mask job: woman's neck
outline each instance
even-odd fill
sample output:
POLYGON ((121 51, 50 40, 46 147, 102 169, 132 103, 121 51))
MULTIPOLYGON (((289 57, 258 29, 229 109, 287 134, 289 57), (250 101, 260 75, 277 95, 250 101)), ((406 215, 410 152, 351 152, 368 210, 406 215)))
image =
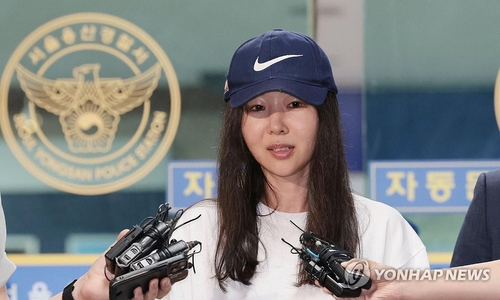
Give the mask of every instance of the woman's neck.
POLYGON ((286 180, 273 178, 273 179, 268 178, 269 186, 266 187, 266 192, 265 199, 262 200, 264 204, 273 209, 284 212, 293 213, 309 211, 307 198, 308 194, 307 183, 305 182, 290 181, 286 180))

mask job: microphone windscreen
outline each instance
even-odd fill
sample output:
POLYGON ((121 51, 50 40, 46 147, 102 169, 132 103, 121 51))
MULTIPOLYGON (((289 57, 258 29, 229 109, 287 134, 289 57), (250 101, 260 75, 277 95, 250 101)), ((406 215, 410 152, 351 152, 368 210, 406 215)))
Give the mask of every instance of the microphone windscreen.
POLYGON ((304 232, 302 235, 303 239, 308 241, 312 241, 315 240, 314 235, 310 232, 304 232))

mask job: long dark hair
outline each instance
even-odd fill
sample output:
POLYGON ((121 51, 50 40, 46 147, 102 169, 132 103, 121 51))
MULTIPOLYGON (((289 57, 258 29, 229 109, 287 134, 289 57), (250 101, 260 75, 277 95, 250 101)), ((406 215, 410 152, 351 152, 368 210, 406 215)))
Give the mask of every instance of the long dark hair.
MULTIPOLYGON (((215 262, 215 272, 221 289, 225 291, 225 280, 230 279, 250 285, 258 263, 257 257, 259 241, 257 222, 257 205, 265 195, 266 179, 260 166, 251 154, 244 141, 241 130, 243 107, 232 109, 228 103, 224 113, 218 156, 218 166, 219 170, 217 203, 219 222, 219 232, 215 262)), ((322 105, 316 107, 319 119, 318 135, 311 163, 308 187, 308 203, 309 207, 306 228, 352 253, 357 253, 359 246, 358 225, 353 197, 351 191, 341 130, 339 108, 335 94, 329 93, 322 105)), ((298 285, 310 283, 310 278, 302 268, 299 276, 298 285)))

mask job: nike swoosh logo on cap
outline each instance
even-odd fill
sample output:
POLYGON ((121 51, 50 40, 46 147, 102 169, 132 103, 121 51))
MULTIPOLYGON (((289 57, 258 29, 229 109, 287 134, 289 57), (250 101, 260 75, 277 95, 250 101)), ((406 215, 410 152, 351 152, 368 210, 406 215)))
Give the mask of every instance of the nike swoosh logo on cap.
POLYGON ((300 57, 304 55, 282 55, 284 56, 277 57, 268 61, 261 63, 257 60, 259 60, 259 56, 255 61, 254 66, 254 71, 258 72, 264 70, 269 67, 275 64, 284 60, 289 59, 287 58, 300 57))

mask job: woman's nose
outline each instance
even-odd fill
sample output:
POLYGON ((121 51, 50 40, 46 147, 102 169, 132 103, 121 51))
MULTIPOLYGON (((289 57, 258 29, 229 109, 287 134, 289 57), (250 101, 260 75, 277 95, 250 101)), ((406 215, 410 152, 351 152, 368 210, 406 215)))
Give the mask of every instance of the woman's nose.
POLYGON ((273 112, 269 118, 270 122, 269 127, 269 133, 272 134, 284 134, 288 133, 289 130, 287 124, 286 126, 286 121, 285 116, 283 112, 275 112, 274 114, 273 112))

